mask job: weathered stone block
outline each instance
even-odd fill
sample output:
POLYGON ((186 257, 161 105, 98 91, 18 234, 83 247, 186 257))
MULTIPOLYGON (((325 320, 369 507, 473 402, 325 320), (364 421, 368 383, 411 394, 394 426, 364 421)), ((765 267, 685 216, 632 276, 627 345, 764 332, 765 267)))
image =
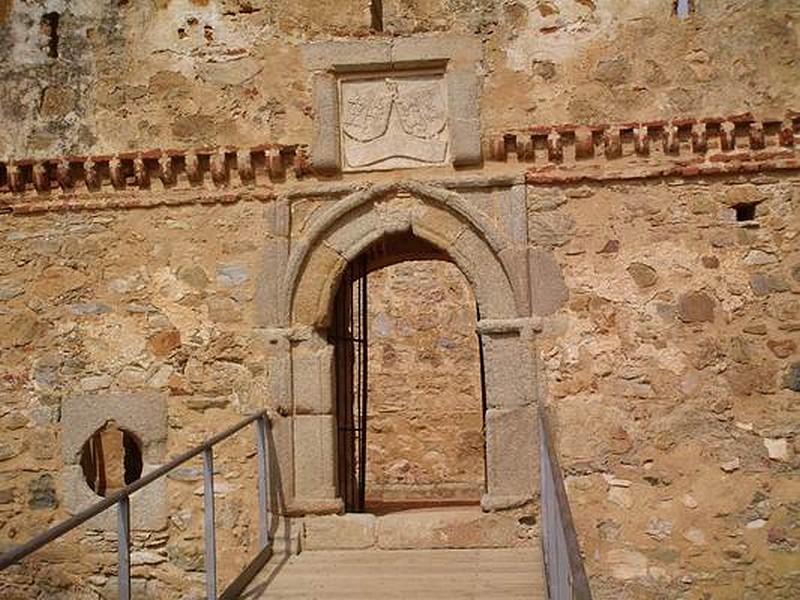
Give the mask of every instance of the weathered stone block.
POLYGON ((766 296, 774 293, 788 291, 790 288, 790 284, 779 275, 763 273, 754 273, 750 278, 750 288, 755 296, 766 296))
POLYGON ((800 392, 800 362, 796 362, 791 364, 788 370, 785 374, 782 382, 784 387, 796 392, 800 392))
POLYGON ((568 299, 569 293, 559 265, 552 253, 542 249, 531 248, 528 257, 531 304, 531 310, 534 315, 546 316, 554 313, 560 309, 568 299))
POLYGON ((80 454, 84 443, 109 420, 115 421, 119 427, 132 433, 140 443, 144 460, 151 463, 159 463, 164 457, 167 429, 167 416, 165 399, 158 395, 132 394, 98 394, 66 398, 62 404, 62 426, 61 435, 64 460, 68 464, 77 464, 80 460, 80 454))
POLYGON ((282 414, 290 414, 292 407, 292 400, 291 387, 292 383, 291 370, 291 361, 288 349, 285 354, 271 357, 268 362, 268 376, 267 380, 268 384, 269 404, 276 410, 282 414))
POLYGON ((551 212, 535 213, 529 216, 528 230, 529 232, 529 238, 532 243, 546 247, 553 247, 562 246, 572 239, 576 225, 576 220, 572 215, 556 211, 551 212))
MULTIPOLYGON (((81 451, 85 442, 109 420, 115 421, 118 426, 134 435, 140 444, 144 463, 142 470, 143 475, 157 468, 164 459, 167 427, 166 406, 163 398, 155 395, 113 394, 98 394, 64 399, 62 406, 62 450, 66 466, 63 472, 64 502, 68 511, 75 513, 96 503, 101 498, 87 485, 80 463, 81 451)), ((133 528, 146 529, 160 529, 164 527, 167 515, 166 484, 162 478, 133 495, 131 499, 131 522, 133 528)), ((116 527, 116 513, 112 509, 91 520, 91 526, 103 529, 112 529, 116 527)))
POLYGON ((704 292, 691 292, 681 296, 678 303, 678 315, 681 321, 688 323, 705 322, 713 322, 714 318, 714 309, 715 303, 713 298, 704 292))
POLYGON ((450 131, 451 143, 450 152, 454 166, 463 166, 481 163, 480 134, 480 113, 479 102, 481 85, 477 73, 471 70, 455 70, 447 73, 448 100, 450 119, 450 131))
POLYGON ((335 449, 334 445, 335 431, 335 419, 329 415, 296 415, 294 419, 294 437, 295 497, 302 502, 308 500, 326 500, 335 498, 335 449))
POLYGON ((389 550, 419 548, 479 548, 516 546, 534 542, 531 538, 521 531, 518 520, 519 516, 518 510, 502 513, 486 514, 476 507, 429 511, 424 510, 404 511, 379 517, 377 524, 377 543, 379 548, 389 550))
POLYGON ((305 550, 360 549, 370 548, 376 544, 376 517, 371 514, 350 513, 343 515, 330 515, 311 517, 306 518, 304 522, 305 530, 303 545, 305 550))
POLYGON ((530 365, 528 348, 523 344, 523 339, 517 331, 507 333, 483 333, 480 338, 483 345, 487 408, 496 409, 508 409, 522 406, 532 403, 528 393, 529 380, 533 375, 530 365))
POLYGON ((529 315, 531 311, 530 296, 528 251, 522 246, 510 246, 501 251, 499 257, 507 272, 513 286, 516 307, 518 315, 529 315))
POLYGON ((628 266, 627 271, 637 286, 641 288, 645 288, 652 287, 658 280, 657 272, 650 266, 643 263, 633 262, 628 266))
POLYGON ((288 322, 287 307, 283 306, 281 300, 285 295, 282 275, 286 269, 289 248, 288 239, 283 237, 268 239, 264 243, 260 268, 256 279, 255 294, 254 298, 256 323, 260 326, 269 327, 276 327, 285 326, 288 322))
POLYGON ((475 63, 481 59, 482 52, 480 40, 474 36, 447 34, 430 34, 405 37, 398 37, 393 40, 391 54, 393 63, 398 63, 409 66, 413 66, 418 63, 424 64, 434 62, 450 61, 456 69, 473 67, 475 63))
POLYGON ((33 311, 25 309, 0 318, 0 348, 19 347, 24 346, 34 341, 44 327, 33 311))
POLYGON ((268 454, 269 458, 268 471, 272 493, 271 504, 273 513, 283 513, 294 495, 294 472, 293 419, 289 417, 273 416, 271 420, 271 425, 268 432, 268 454))
MULTIPOLYGON (((162 477, 132 495, 130 509, 131 528, 143 530, 160 530, 165 527, 168 514, 168 507, 166 489, 166 478, 162 477)), ((102 500, 86 483, 81 465, 66 465, 62 473, 65 509, 71 514, 76 514, 102 500)), ((117 511, 113 508, 105 511, 87 522, 87 527, 110 531, 117 531, 117 511)), ((141 475, 146 475, 162 465, 144 463, 141 475)))
POLYGON ((348 216, 348 222, 344 225, 335 229, 327 239, 325 243, 348 260, 354 259, 370 241, 378 239, 384 232, 384 225, 376 211, 372 209, 371 205, 360 209, 357 214, 348 216))
POLYGON ((297 346, 293 350, 293 366, 294 404, 296 414, 331 414, 333 410, 334 364, 334 348, 332 346, 319 350, 305 351, 297 346))
POLYGON ((415 235, 432 243, 446 251, 452 245, 467 226, 465 222, 450 212, 436 206, 426 205, 423 210, 415 212, 412 216, 412 229, 415 235))
POLYGON ((483 239, 478 236, 472 229, 466 229, 452 247, 451 253, 456 262, 472 285, 481 309, 482 318, 506 318, 518 316, 512 286, 501 264, 483 239))
POLYGON ((320 172, 334 172, 340 169, 339 107, 337 82, 333 75, 325 73, 319 73, 314 76, 314 140, 311 151, 311 165, 320 172))
POLYGON ((307 69, 311 71, 325 71, 343 67, 356 68, 360 67, 381 68, 387 68, 391 62, 391 42, 381 40, 377 41, 347 41, 317 42, 308 44, 303 47, 304 61, 307 69))
POLYGON ((297 325, 313 325, 325 323, 329 317, 329 304, 335 291, 331 288, 335 285, 338 274, 344 270, 346 263, 344 258, 326 245, 320 245, 314 249, 310 256, 295 290, 292 307, 293 323, 297 325))
POLYGON ((482 505, 498 507, 505 505, 510 507, 532 499, 537 495, 539 470, 538 463, 538 429, 535 409, 530 406, 505 410, 501 409, 488 409, 485 416, 486 440, 487 497, 482 501, 482 505))

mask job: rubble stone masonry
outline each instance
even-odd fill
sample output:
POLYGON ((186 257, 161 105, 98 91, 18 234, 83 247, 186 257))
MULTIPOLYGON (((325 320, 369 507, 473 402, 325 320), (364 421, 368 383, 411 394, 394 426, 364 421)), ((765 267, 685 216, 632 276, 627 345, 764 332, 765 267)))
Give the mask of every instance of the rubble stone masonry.
MULTIPOLYGON (((480 502, 495 545, 539 542, 536 409, 550 414, 580 545, 594 595, 599 600, 791 599, 800 597, 800 7, 794 0, 695 0, 687 17, 676 16, 672 0, 383 0, 382 32, 372 30, 369 3, 361 0, 180 0, 122 1, 0 0, 0 463, 0 552, 20 543, 98 499, 85 480, 82 451, 91 435, 107 426, 134 436, 144 473, 260 408, 270 411, 274 507, 303 543, 304 516, 343 512, 336 482, 332 354, 326 338, 331 300, 344 265, 361 253, 401 239, 407 260, 371 273, 369 493, 384 500, 464 498, 480 502)), ((133 499, 133 598, 194 598, 203 594, 202 465, 198 459, 133 499)), ((98 518, 0 575, 0 598, 111 598, 117 596, 114 514, 98 518)), ((214 452, 220 581, 228 583, 257 551, 255 439, 244 433, 214 452)), ((374 522, 350 521, 359 547, 374 522)))

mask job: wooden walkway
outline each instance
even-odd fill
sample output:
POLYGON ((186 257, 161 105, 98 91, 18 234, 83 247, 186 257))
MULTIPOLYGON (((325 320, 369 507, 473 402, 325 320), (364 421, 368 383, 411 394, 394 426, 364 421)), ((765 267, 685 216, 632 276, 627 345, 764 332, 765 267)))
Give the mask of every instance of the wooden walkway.
POLYGON ((516 548, 510 549, 384 550, 307 551, 293 557, 275 556, 240 598, 247 600, 395 600, 518 600, 544 600, 541 554, 538 548, 516 548))

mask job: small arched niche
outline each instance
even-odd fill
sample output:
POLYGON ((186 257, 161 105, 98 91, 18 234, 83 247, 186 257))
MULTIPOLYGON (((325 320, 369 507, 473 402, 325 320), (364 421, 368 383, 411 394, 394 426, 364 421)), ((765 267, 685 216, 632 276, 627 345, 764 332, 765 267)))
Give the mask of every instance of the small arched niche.
POLYGON ((106 497, 141 478, 143 467, 143 458, 140 442, 133 433, 120 427, 112 420, 96 431, 85 441, 81 449, 80 464, 85 482, 97 496, 106 497))

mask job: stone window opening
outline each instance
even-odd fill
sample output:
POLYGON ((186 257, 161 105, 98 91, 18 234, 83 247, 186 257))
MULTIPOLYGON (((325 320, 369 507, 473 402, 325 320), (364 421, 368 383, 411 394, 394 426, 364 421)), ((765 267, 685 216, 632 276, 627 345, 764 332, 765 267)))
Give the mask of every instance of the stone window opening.
POLYGON ((80 463, 85 481, 92 491, 99 496, 105 497, 138 480, 141 476, 143 468, 143 457, 140 443, 134 434, 118 426, 115 421, 111 420, 93 434, 84 444, 81 451, 80 463))
POLYGON ((382 0, 371 0, 370 4, 371 26, 372 30, 376 32, 383 32, 383 11, 382 0))
POLYGON ((735 218, 738 223, 753 223, 756 219, 756 211, 757 203, 752 202, 748 203, 742 203, 733 206, 734 210, 735 218))
POLYGON ((50 12, 43 15, 40 22, 41 31, 46 41, 46 46, 47 56, 51 58, 57 58, 59 41, 58 29, 60 16, 58 12, 50 12))
POLYGON ((682 19, 688 18, 690 16, 695 12, 695 0, 674 0, 673 5, 673 13, 678 17, 682 19))
POLYGON ((412 236, 399 234, 383 239, 353 261, 341 284, 335 307, 331 340, 336 348, 338 447, 338 487, 347 511, 381 514, 407 509, 479 504, 486 487, 484 423, 485 404, 481 349, 476 331, 478 317, 475 298, 467 279, 442 251, 412 236), (342 313, 354 328, 342 327, 342 313), (362 339, 365 347, 356 348, 362 339))

